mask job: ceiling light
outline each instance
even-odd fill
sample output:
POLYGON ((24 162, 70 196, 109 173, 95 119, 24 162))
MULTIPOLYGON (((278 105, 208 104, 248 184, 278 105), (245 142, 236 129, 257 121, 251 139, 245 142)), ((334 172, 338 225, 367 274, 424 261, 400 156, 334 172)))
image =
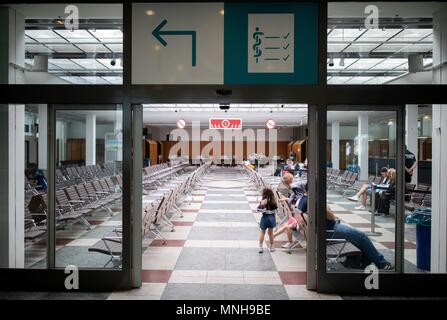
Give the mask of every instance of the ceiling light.
POLYGON ((328 65, 330 66, 328 67, 333 67, 334 65, 334 60, 331 56, 329 59, 328 65))
POLYGON ((153 16, 155 14, 153 10, 148 10, 145 12, 147 16, 153 16))

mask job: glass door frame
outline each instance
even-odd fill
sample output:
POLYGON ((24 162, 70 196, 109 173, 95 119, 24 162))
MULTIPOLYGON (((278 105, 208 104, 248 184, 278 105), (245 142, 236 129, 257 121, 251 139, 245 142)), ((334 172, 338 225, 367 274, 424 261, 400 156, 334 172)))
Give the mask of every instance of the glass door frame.
POLYGON ((56 290, 65 290, 64 282, 66 277, 65 268, 56 268, 56 245, 55 200, 55 185, 56 153, 57 149, 56 144, 56 115, 57 111, 83 111, 87 110, 92 111, 106 111, 104 110, 117 111, 117 106, 122 105, 123 141, 123 156, 122 171, 123 177, 122 200, 122 222, 123 232, 122 255, 122 267, 119 269, 111 269, 79 268, 79 290, 84 291, 102 289, 100 290, 125 289, 130 287, 131 279, 131 250, 132 248, 131 217, 134 211, 131 199, 131 190, 132 179, 131 172, 133 164, 132 161, 132 131, 133 127, 131 109, 122 104, 48 104, 48 202, 47 206, 48 212, 47 261, 47 270, 59 275, 52 277, 50 287, 56 290))
POLYGON ((405 141, 405 105, 397 105, 393 106, 381 105, 331 105, 329 106, 321 106, 317 112, 319 126, 318 135, 318 173, 317 186, 318 184, 317 225, 317 268, 318 272, 317 283, 318 292, 329 293, 356 293, 371 294, 378 293, 382 294, 387 293, 396 292, 396 276, 403 273, 404 251, 404 200, 405 186, 404 163, 405 141), (365 279, 371 274, 367 274, 360 272, 353 273, 343 272, 327 272, 326 261, 326 236, 325 227, 327 191, 326 170, 327 120, 327 111, 394 111, 396 115, 396 177, 397 181, 396 188, 396 200, 395 241, 396 245, 395 250, 395 258, 394 271, 379 272, 379 289, 373 292, 365 288, 365 279))

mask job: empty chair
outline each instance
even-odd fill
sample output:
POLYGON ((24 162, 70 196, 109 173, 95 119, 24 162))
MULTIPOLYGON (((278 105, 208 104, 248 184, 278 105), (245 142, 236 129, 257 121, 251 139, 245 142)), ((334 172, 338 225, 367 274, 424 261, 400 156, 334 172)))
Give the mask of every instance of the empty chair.
POLYGON ((57 190, 56 193, 57 216, 56 218, 58 222, 66 223, 79 220, 82 223, 89 229, 91 228, 90 224, 84 215, 88 214, 93 210, 89 208, 82 208, 82 202, 74 201, 70 200, 64 190, 57 190))

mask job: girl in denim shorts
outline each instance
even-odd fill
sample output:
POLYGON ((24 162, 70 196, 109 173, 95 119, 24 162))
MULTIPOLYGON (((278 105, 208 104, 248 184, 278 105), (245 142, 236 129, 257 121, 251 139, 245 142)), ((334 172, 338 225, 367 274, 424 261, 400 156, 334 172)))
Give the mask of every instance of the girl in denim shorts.
POLYGON ((262 212, 262 217, 260 221, 260 229, 261 229, 259 237, 259 253, 264 253, 263 244, 264 240, 266 231, 268 232, 270 244, 270 252, 274 252, 274 243, 273 230, 276 226, 276 218, 277 204, 274 197, 273 191, 269 188, 265 188, 262 192, 262 199, 257 209, 260 212, 262 212))

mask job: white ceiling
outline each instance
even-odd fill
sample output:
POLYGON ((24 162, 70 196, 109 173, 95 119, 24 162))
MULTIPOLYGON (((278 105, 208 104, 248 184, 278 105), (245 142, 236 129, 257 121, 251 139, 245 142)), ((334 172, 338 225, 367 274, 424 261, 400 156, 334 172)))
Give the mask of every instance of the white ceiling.
POLYGON ((186 120, 187 126, 191 126, 193 121, 199 121, 202 127, 207 127, 209 124, 209 118, 241 118, 244 127, 252 127, 265 126, 266 120, 273 119, 276 123, 277 127, 294 127, 307 124, 307 105, 301 104, 231 104, 230 110, 226 112, 219 109, 219 104, 175 104, 153 105, 144 105, 143 120, 145 126, 170 127, 175 127, 178 119, 186 120))

